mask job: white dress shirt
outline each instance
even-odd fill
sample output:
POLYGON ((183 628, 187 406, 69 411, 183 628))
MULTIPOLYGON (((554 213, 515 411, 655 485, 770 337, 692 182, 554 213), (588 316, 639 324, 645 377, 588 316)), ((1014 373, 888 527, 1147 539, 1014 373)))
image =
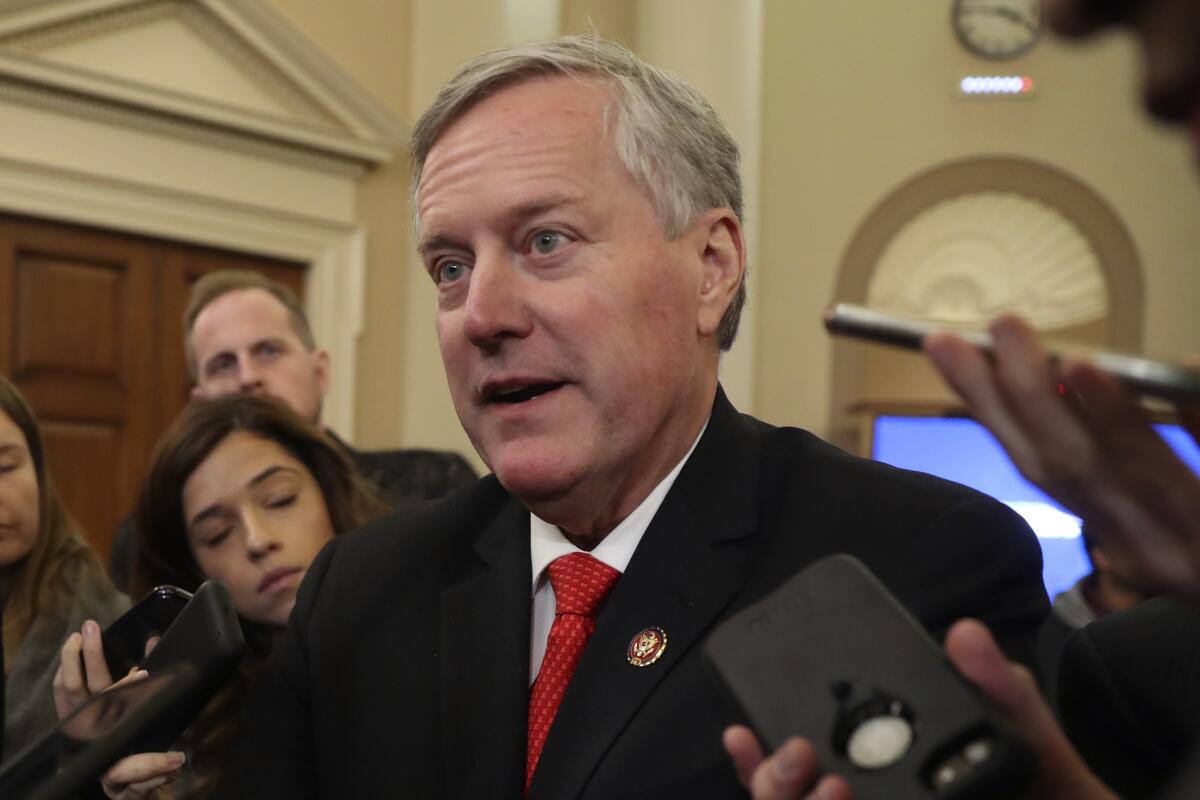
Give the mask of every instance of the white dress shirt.
POLYGON ((556 609, 556 600, 546 570, 550 563, 562 556, 578 552, 587 552, 593 557, 621 573, 624 572, 640 541, 682 468, 689 458, 707 427, 707 420, 687 453, 637 507, 623 520, 591 551, 584 551, 574 545, 566 538, 558 527, 530 514, 530 532, 533 593, 530 650, 530 686, 535 681, 544 656, 556 609))

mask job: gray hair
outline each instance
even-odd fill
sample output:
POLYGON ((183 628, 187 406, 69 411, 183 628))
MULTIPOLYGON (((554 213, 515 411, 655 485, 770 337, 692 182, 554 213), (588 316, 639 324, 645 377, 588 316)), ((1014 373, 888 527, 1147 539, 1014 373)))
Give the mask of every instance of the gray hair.
MULTIPOLYGON (((742 221, 743 208, 738 149, 714 108, 700 93, 676 77, 645 62, 620 44, 593 37, 564 37, 550 41, 519 45, 488 52, 467 63, 441 90, 431 105, 415 125, 411 141, 412 189, 414 208, 427 155, 445 130, 479 101, 505 87, 531 79, 558 75, 599 79, 612 87, 615 103, 614 147, 625 169, 650 198, 666 237, 674 240, 701 214, 711 209, 727 207, 742 221)), ((722 317, 717 338, 721 350, 728 350, 734 341, 746 295, 744 275, 736 295, 722 317)))

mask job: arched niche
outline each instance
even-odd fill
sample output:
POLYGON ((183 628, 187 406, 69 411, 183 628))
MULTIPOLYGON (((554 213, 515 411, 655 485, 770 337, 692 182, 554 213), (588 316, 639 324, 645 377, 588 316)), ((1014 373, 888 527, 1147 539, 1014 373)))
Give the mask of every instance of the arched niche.
MULTIPOLYGON (((1124 222, 1098 193, 1058 167, 1015 157, 982 157, 943 164, 912 177, 885 197, 867 216, 854 235, 841 262, 834 302, 857 303, 907 315, 971 326, 1006 310, 1025 314, 1047 337, 1130 351, 1141 349, 1144 288, 1137 250, 1124 222)), ((922 355, 834 337, 831 384, 831 437, 847 449, 861 450, 860 420, 864 409, 952 410, 959 405, 922 355)))

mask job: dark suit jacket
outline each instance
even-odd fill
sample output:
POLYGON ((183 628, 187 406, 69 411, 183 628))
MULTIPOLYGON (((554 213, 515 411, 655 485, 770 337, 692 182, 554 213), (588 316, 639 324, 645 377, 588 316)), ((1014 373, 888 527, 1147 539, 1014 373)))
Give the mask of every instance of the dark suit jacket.
POLYGON ((1170 598, 1159 597, 1092 623, 1068 637, 1059 671, 1059 707, 1065 732, 1097 775, 1124 798, 1157 797, 1173 773, 1192 755, 1200 729, 1200 614, 1170 598))
POLYGON ((398 510, 426 500, 441 498, 452 491, 475 481, 479 476, 460 453, 423 449, 404 449, 373 451, 359 451, 342 444, 356 466, 368 481, 378 489, 383 499, 394 509, 398 510))
MULTIPOLYGON (((1047 611, 1038 544, 1022 520, 1003 506, 963 487, 849 456, 801 430, 776 428, 737 413, 719 393, 710 423, 610 596, 563 700, 531 787, 530 798, 719 798, 744 796, 720 744, 721 730, 735 718, 701 660, 700 643, 719 620, 770 591, 815 558, 846 551, 862 559, 932 631, 940 631, 960 616, 973 615, 989 623, 1010 651, 1031 659, 1035 630, 1047 611), (625 649, 634 635, 651 624, 667 631, 668 647, 659 662, 640 670, 626 663, 625 649)), ((528 511, 490 476, 444 500, 398 514, 329 543, 308 572, 289 626, 275 653, 274 670, 257 692, 238 752, 226 769, 220 797, 304 797, 521 798, 525 757, 529 673, 531 582, 528 511)))

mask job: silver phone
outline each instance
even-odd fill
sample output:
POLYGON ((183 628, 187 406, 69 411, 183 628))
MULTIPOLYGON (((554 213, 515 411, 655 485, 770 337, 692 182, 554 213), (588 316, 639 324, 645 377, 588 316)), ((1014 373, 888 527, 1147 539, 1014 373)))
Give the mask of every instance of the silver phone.
MULTIPOLYGON (((1071 349, 1068 355, 1087 361, 1118 379, 1130 389, 1139 393, 1168 400, 1179 405, 1200 405, 1200 372, 1179 366, 1129 355, 1097 350, 1071 349)), ((838 303, 827 309, 824 320, 827 330, 834 335, 844 335, 912 350, 920 350, 925 334, 950 328, 936 324, 899 317, 852 304, 838 303)), ((987 331, 951 329, 968 342, 989 354, 992 349, 992 338, 987 331)), ((1060 358, 1060 352, 1050 349, 1050 359, 1060 358)))

